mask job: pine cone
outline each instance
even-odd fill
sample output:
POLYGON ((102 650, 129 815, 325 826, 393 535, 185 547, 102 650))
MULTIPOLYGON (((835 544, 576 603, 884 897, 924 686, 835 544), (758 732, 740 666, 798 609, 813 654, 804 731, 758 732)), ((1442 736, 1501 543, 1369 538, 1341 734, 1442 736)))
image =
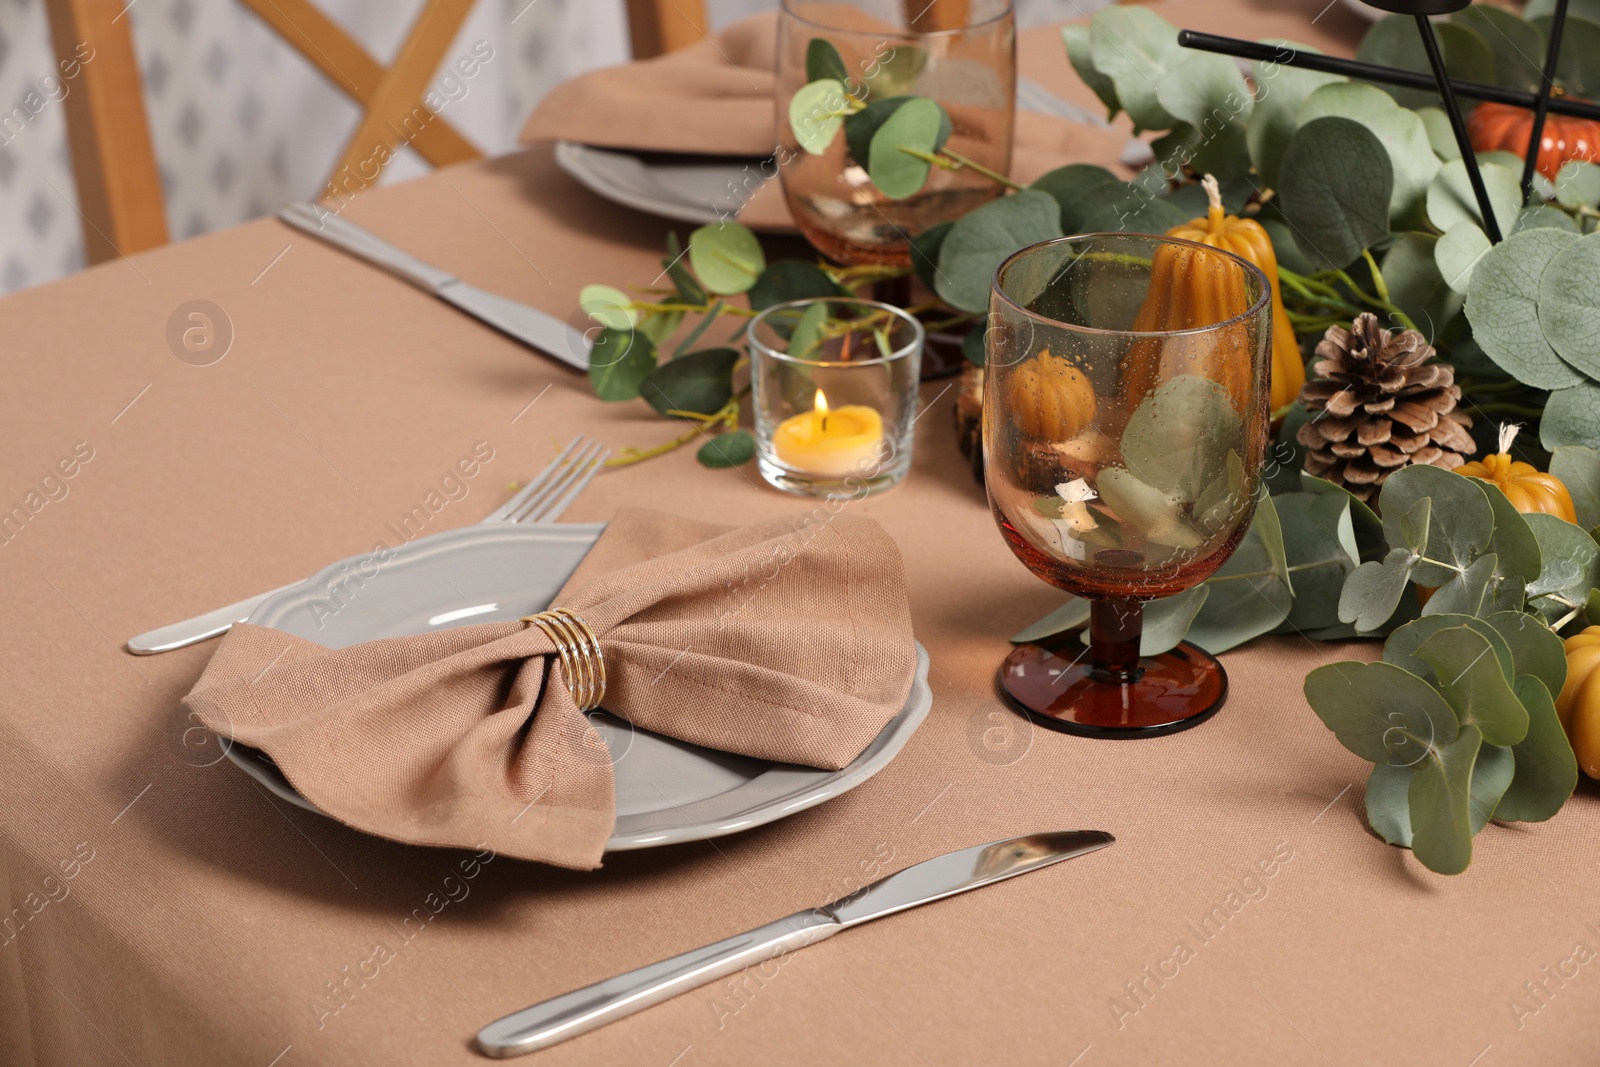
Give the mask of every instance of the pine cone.
POLYGON ((1341 485, 1360 499, 1371 502, 1388 476, 1409 464, 1424 463, 1453 470, 1477 449, 1468 431, 1472 419, 1456 407, 1462 396, 1450 364, 1427 362, 1435 351, 1416 330, 1389 331, 1382 327, 1373 313, 1363 313, 1355 319, 1352 330, 1331 326, 1317 346, 1313 371, 1317 379, 1306 382, 1299 397, 1313 418, 1299 429, 1296 440, 1308 449, 1304 463, 1308 472, 1341 485))

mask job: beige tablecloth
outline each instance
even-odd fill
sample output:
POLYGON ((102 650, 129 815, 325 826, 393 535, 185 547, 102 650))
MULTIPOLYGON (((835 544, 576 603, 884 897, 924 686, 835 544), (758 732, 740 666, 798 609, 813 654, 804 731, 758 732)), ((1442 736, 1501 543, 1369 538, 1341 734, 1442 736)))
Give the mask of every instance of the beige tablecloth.
MULTIPOLYGON (((1201 729, 1159 740, 1108 743, 1031 730, 997 702, 990 682, 1009 635, 1057 600, 1010 556, 954 446, 946 385, 927 386, 913 473, 899 490, 849 507, 880 520, 905 551, 916 627, 933 660, 934 710, 897 761, 852 793, 767 827, 704 843, 616 855, 599 872, 575 873, 483 855, 407 847, 357 833, 273 799, 204 744, 175 709, 211 653, 207 646, 139 660, 119 649, 127 635, 293 580, 378 542, 420 505, 430 531, 475 522, 579 431, 619 446, 656 443, 675 431, 641 404, 600 404, 580 376, 270 219, 95 269, 0 301, 0 509, 15 516, 0 542, 0 895, 0 1064, 37 1065, 474 1064, 469 1038, 488 1018, 836 897, 879 873, 964 845, 1043 828, 1106 828, 1120 842, 1090 857, 884 920, 538 1055, 538 1064, 1230 1064, 1557 1065, 1594 1063, 1600 1002, 1600 804, 1591 785, 1549 824, 1485 829, 1469 873, 1439 878, 1365 832, 1360 802, 1366 765, 1342 749, 1302 702, 1299 680, 1310 667, 1350 651, 1293 638, 1260 641, 1224 657, 1233 683, 1228 707, 1201 729), (176 359, 167 339, 176 311, 209 300, 232 322, 228 354, 209 367, 176 359)), ((536 150, 363 195, 350 218, 462 277, 565 316, 585 281, 648 284, 657 274, 662 225, 588 196, 536 150)), ((759 486, 751 469, 706 471, 686 451, 600 477, 566 518, 598 521, 633 503, 735 524, 795 510, 796 500, 759 486)), ((1024 70, 1064 88, 1072 75, 1026 58, 1055 56, 1035 35, 1025 46, 1024 70)), ((1223 27, 1254 36, 1284 31, 1234 12, 1223 27)))

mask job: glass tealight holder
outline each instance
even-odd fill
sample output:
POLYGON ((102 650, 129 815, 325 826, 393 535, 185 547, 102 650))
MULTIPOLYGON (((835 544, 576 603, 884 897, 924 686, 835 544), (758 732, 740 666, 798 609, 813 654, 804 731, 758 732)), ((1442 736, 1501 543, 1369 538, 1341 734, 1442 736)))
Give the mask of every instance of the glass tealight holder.
POLYGON ((748 333, 758 465, 765 480, 783 491, 815 497, 862 496, 888 489, 901 481, 910 467, 924 333, 922 325, 904 310, 885 303, 853 298, 823 298, 794 301, 769 307, 749 323, 748 333))

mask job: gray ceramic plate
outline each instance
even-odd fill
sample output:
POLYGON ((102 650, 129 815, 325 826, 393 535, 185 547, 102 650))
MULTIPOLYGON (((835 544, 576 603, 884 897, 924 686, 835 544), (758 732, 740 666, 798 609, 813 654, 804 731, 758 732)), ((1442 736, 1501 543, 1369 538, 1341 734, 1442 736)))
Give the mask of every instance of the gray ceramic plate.
POLYGON ((637 153, 597 147, 561 140, 555 146, 555 161, 564 171, 599 196, 655 216, 704 225, 733 218, 761 183, 763 173, 770 172, 770 161, 729 157, 637 153))
MULTIPOLYGON (((355 556, 263 601, 248 620, 335 647, 481 622, 510 620, 545 609, 604 529, 598 524, 544 525, 489 524, 466 527, 403 546, 379 569, 355 556)), ((632 727, 623 720, 598 712, 593 718, 613 755, 618 816, 607 851, 631 850, 724 835, 767 823, 826 801, 864 782, 895 757, 931 708, 927 654, 919 644, 918 672, 905 706, 856 760, 838 772, 781 764, 710 750, 632 727)), ((268 756, 237 743, 228 748, 227 757, 276 795, 309 811, 319 810, 297 793, 268 756)))

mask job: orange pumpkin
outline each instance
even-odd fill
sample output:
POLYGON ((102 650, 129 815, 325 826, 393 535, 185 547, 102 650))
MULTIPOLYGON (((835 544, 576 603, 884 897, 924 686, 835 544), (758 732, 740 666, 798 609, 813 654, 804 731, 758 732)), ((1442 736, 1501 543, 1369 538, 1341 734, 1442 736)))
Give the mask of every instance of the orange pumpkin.
POLYGON ((1487 456, 1484 460, 1468 462, 1456 469, 1457 473, 1491 482, 1499 488, 1518 512, 1549 514, 1576 524, 1575 509, 1569 492, 1562 482, 1551 474, 1540 472, 1530 464, 1512 459, 1508 450, 1521 427, 1507 424, 1500 427, 1499 454, 1487 456))
MULTIPOLYGON (((1536 165, 1538 171, 1547 178, 1554 179, 1564 163, 1570 160, 1600 163, 1600 121, 1547 113, 1536 165)), ((1484 101, 1476 107, 1468 122, 1469 140, 1475 150, 1481 152, 1505 150, 1525 159, 1531 133, 1533 116, 1531 111, 1516 106, 1484 101)))

